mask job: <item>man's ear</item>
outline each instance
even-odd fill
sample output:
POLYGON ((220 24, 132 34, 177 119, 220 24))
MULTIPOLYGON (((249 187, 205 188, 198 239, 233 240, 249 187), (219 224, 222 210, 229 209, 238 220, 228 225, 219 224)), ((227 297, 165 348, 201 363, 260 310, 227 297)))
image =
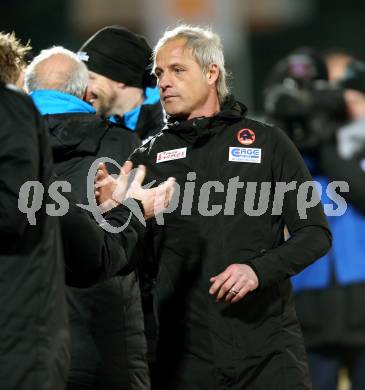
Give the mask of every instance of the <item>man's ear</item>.
POLYGON ((122 89, 126 88, 126 84, 119 82, 115 82, 115 83, 117 87, 117 88, 122 89))
POLYGON ((210 64, 206 75, 208 84, 211 85, 215 84, 218 78, 220 70, 217 64, 210 64))
POLYGON ((82 98, 83 101, 88 102, 88 88, 85 88, 82 98))

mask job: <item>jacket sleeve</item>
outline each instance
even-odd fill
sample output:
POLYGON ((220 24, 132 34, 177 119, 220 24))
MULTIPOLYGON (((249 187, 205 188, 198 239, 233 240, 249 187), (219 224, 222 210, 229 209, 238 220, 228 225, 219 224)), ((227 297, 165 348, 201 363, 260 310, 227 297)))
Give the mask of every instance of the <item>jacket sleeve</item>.
POLYGON ((349 185, 349 192, 340 193, 345 199, 363 213, 365 213, 365 173, 361 168, 360 163, 360 159, 354 157, 350 159, 345 159, 341 158, 337 151, 337 147, 334 145, 326 145, 321 148, 321 157, 320 166, 326 176, 332 181, 346 181, 349 185))
MULTIPOLYGON (((130 273, 133 269, 131 263, 134 256, 134 251, 138 241, 144 233, 144 227, 134 214, 130 212, 130 209, 124 205, 119 205, 113 209, 104 216, 105 222, 115 227, 121 227, 129 220, 127 227, 119 233, 111 233, 101 227, 88 212, 80 208, 71 202, 69 211, 65 216, 61 217, 61 227, 66 267, 66 284, 77 287, 88 287, 97 282, 107 279, 128 268, 130 273)), ((139 201, 138 206, 142 207, 139 201)))
POLYGON ((34 181, 39 180, 39 170, 40 162, 37 114, 36 110, 26 96, 24 96, 17 92, 2 88, 0 98, 0 116, 1 120, 0 129, 0 143, 1 147, 0 160, 0 234, 17 235, 22 235, 28 224, 27 215, 21 212, 18 207, 19 190, 26 181, 34 181))
POLYGON ((274 182, 280 182, 289 183, 294 181, 296 185, 294 190, 286 192, 283 203, 282 215, 283 221, 289 232, 290 238, 279 246, 265 251, 259 256, 245 263, 250 264, 258 276, 260 288, 264 288, 270 285, 284 280, 298 273, 326 253, 331 245, 331 236, 321 202, 312 208, 302 209, 304 204, 297 200, 300 184, 313 180, 302 158, 294 145, 280 129, 273 128, 271 134, 271 141, 273 146, 272 172, 274 182), (306 215, 304 219, 303 209, 306 215))

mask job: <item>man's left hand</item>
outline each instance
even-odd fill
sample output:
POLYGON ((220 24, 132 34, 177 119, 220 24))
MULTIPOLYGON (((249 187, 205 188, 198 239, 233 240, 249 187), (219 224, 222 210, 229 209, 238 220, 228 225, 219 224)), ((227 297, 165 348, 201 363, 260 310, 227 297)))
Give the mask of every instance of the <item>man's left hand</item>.
POLYGON ((224 299, 226 302, 233 303, 237 302, 243 298, 247 293, 254 290, 258 287, 259 283, 257 276, 251 267, 245 264, 232 264, 227 267, 225 271, 211 278, 210 281, 212 284, 210 288, 209 293, 216 296, 216 301, 218 302, 224 299))

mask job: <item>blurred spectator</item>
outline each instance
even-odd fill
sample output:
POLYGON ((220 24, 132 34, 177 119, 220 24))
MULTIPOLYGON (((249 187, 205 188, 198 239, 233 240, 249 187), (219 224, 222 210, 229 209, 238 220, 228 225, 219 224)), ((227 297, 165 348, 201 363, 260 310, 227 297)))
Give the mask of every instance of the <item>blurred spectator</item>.
MULTIPOLYGON (((338 120, 335 129, 329 120, 322 121, 319 129, 314 130, 317 122, 311 120, 314 110, 302 110, 304 102, 297 99, 296 113, 301 112, 304 118, 300 121, 304 138, 295 138, 296 133, 291 126, 293 122, 281 122, 287 132, 296 142, 304 156, 314 178, 322 187, 322 203, 337 205, 332 201, 333 195, 326 192, 328 183, 334 180, 348 182, 350 191, 341 193, 348 203, 345 215, 327 217, 333 236, 333 247, 328 254, 293 278, 292 279, 296 300, 297 311, 305 339, 314 390, 336 390, 339 379, 339 371, 343 366, 347 367, 353 390, 365 389, 365 317, 363 307, 365 296, 365 247, 363 238, 365 233, 365 173, 361 169, 361 157, 365 151, 365 125, 357 134, 355 143, 353 139, 352 124, 344 126, 343 121, 338 120), (319 134, 321 128, 326 137, 316 137, 317 141, 308 148, 306 143, 298 142, 314 133, 319 134), (340 151, 344 149, 348 153, 346 157, 340 151)), ((345 100, 351 122, 363 115, 365 102, 363 92, 345 90, 345 100)), ((340 82, 343 87, 359 90, 365 80, 365 72, 359 72, 359 67, 355 68, 350 64, 347 69, 347 77, 340 82)), ((322 111, 323 118, 333 119, 342 109, 339 103, 336 110, 331 110, 329 106, 317 99, 316 109, 322 111)), ((307 100, 314 99, 316 84, 315 80, 305 89, 298 88, 298 94, 293 92, 291 96, 307 95, 307 100)), ((338 99, 338 91, 328 86, 329 97, 333 96, 331 100, 338 99)), ((270 115, 273 120, 277 119, 277 110, 273 110, 270 115)))
POLYGON ((63 276, 64 272, 59 226, 57 219, 46 216, 45 205, 49 200, 47 193, 33 192, 32 204, 40 202, 34 225, 27 219, 27 215, 20 211, 18 202, 28 202, 19 195, 20 187, 27 181, 39 182, 44 188, 48 188, 52 175, 52 158, 47 136, 38 113, 31 100, 11 87, 7 87, 4 83, 16 83, 23 66, 23 55, 29 48, 21 45, 14 35, 0 33, 0 141, 1 145, 0 158, 0 302, 1 306, 0 323, 1 334, 0 353, 1 358, 0 371, 0 388, 12 390, 64 390, 69 363, 69 336, 63 276))
POLYGON ((162 126, 162 109, 159 98, 159 92, 156 86, 155 76, 151 74, 151 59, 152 53, 151 49, 143 37, 119 26, 109 26, 98 31, 82 45, 79 53, 80 57, 88 65, 90 77, 87 100, 92 103, 98 114, 108 116, 113 121, 122 124, 129 129, 136 132, 144 140, 158 132, 162 126))
POLYGON ((346 102, 350 117, 353 120, 365 119, 365 63, 358 61, 353 61, 348 64, 342 76, 339 80, 339 84, 345 89, 344 94, 346 102))
POLYGON ((299 48, 277 63, 269 75, 265 91, 265 112, 268 117, 285 130, 296 145, 302 154, 316 156, 320 150, 319 145, 327 142, 332 139, 339 125, 347 119, 346 109, 342 91, 328 82, 328 72, 322 57, 316 52, 310 48, 299 48))
POLYGON ((336 50, 335 48, 331 50, 327 50, 324 54, 325 61, 328 71, 328 79, 331 83, 335 83, 337 81, 342 77, 344 72, 346 68, 349 63, 353 58, 351 54, 345 51, 340 49, 336 50))
MULTIPOLYGON (((138 283, 134 270, 134 251, 130 250, 127 257, 129 263, 123 267, 123 276, 116 276, 87 289, 67 288, 72 341, 71 350, 72 359, 67 389, 139 389, 149 389, 149 382, 143 320, 138 283)), ((73 53, 65 49, 56 47, 42 52, 28 67, 25 78, 26 86, 45 120, 50 136, 57 175, 71 182, 72 194, 78 203, 87 204, 87 178, 89 169, 97 157, 110 157, 121 165, 140 143, 137 135, 96 115, 92 106, 81 99, 85 95, 88 79, 87 69, 80 59, 73 53)), ((126 231, 125 240, 133 242, 137 237, 131 226, 126 231)), ((115 167, 111 168, 116 174, 115 167)))

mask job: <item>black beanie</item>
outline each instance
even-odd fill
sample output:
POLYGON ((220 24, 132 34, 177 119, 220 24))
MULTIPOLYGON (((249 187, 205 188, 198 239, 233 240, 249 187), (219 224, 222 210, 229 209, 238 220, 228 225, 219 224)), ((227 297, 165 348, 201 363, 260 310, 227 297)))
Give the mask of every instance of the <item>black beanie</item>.
POLYGON ((120 26, 108 26, 98 31, 82 45, 79 52, 79 56, 86 64, 89 70, 102 75, 116 81, 121 82, 129 86, 136 87, 144 89, 148 86, 154 86, 156 82, 155 77, 150 74, 151 70, 151 62, 152 50, 143 37, 132 32, 120 26))
POLYGON ((357 60, 352 60, 347 66, 343 76, 338 82, 339 86, 345 89, 351 89, 359 91, 365 94, 365 63, 357 60))

